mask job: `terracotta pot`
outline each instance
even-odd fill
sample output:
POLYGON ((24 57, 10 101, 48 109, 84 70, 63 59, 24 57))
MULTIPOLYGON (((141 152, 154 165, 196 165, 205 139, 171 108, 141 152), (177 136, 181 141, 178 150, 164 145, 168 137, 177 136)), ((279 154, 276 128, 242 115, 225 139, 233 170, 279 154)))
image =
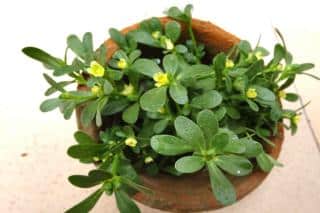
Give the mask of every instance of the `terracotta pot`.
MULTIPOLYGON (((154 177, 149 176, 145 174, 139 174, 144 185, 154 191, 154 195, 148 195, 138 192, 132 197, 137 201, 153 208, 174 212, 190 212, 216 209, 222 207, 213 196, 210 185, 208 174, 205 170, 195 174, 178 177, 171 176, 167 174, 160 174, 154 177)), ((205 45, 208 53, 212 56, 219 52, 229 50, 232 46, 240 41, 240 39, 209 22, 193 19, 192 26, 197 40, 205 45)), ((242 198, 261 184, 268 174, 256 169, 249 176, 241 177, 229 176, 230 179, 235 188, 238 200, 242 198)), ((278 136, 270 139, 277 145, 274 147, 266 147, 269 154, 276 159, 278 158, 284 138, 283 127, 279 125, 279 132, 278 136)), ((94 138, 98 139, 98 129, 93 123, 88 128, 84 128, 79 121, 80 115, 82 108, 77 108, 77 114, 78 128, 86 132, 94 138)), ((110 38, 105 43, 108 50, 106 56, 108 60, 118 48, 116 44, 110 38)), ((122 30, 125 33, 138 28, 139 24, 135 24, 122 30)), ((182 39, 186 34, 186 26, 182 23, 182 39)), ((164 24, 172 19, 165 17, 159 19, 164 24)))

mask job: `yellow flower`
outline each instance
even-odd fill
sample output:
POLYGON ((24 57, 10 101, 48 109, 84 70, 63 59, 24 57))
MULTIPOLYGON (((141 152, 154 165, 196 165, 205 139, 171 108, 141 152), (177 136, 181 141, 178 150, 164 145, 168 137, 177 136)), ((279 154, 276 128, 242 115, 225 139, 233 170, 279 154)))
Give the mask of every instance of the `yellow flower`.
POLYGON ((252 88, 249 88, 246 93, 246 95, 247 97, 252 99, 256 98, 258 94, 257 95, 256 89, 252 88))
POLYGON ((287 98, 286 97, 286 95, 285 91, 282 90, 278 92, 278 96, 283 99, 287 98))
POLYGON ((127 61, 123 58, 121 58, 121 60, 120 58, 117 64, 117 65, 120 69, 124 69, 128 67, 127 61))
POLYGON ((174 47, 174 45, 172 41, 170 40, 172 39, 166 38, 164 39, 165 47, 167 50, 172 50, 174 47))
POLYGON ((226 59, 225 66, 227 68, 233 68, 234 66, 234 62, 232 60, 228 59, 226 59))
POLYGON ((295 115, 292 119, 293 123, 296 125, 300 122, 301 118, 300 115, 295 115))
POLYGON ((129 84, 128 85, 126 84, 125 83, 124 88, 121 93, 121 94, 125 96, 129 96, 129 95, 133 94, 134 90, 134 89, 133 85, 129 84))
POLYGON ((155 39, 159 39, 160 35, 160 31, 155 31, 152 33, 152 37, 155 39))
POLYGON ((96 85, 92 87, 91 90, 92 94, 97 96, 101 95, 102 91, 102 88, 99 86, 96 85))
POLYGON ((126 139, 125 142, 126 145, 131 147, 135 147, 137 143, 137 141, 134 137, 130 137, 126 139))
POLYGON ((160 114, 164 114, 166 111, 165 107, 161 107, 158 111, 160 114))
POLYGON ((263 58, 263 53, 261 51, 257 51, 255 54, 255 57, 259 60, 263 58))
POLYGON ((98 62, 94 61, 93 60, 90 64, 90 66, 87 70, 87 72, 96 77, 100 77, 104 76, 104 74, 105 70, 103 66, 101 66, 98 62))
POLYGON ((149 156, 144 159, 145 164, 148 164, 154 161, 155 160, 151 157, 149 156))
POLYGON ((159 72, 157 73, 155 73, 153 77, 154 81, 156 82, 155 85, 157 87, 159 87, 167 85, 170 83, 168 76, 168 74, 167 73, 159 72))

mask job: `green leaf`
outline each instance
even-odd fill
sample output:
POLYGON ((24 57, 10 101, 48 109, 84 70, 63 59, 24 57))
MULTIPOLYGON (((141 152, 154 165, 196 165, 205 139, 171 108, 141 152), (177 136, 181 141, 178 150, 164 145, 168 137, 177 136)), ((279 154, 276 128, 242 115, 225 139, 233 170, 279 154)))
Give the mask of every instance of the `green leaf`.
POLYGON ((193 121, 186 117, 182 116, 179 116, 175 119, 174 124, 177 135, 183 139, 188 142, 195 148, 204 147, 205 143, 205 141, 203 133, 199 126, 193 122, 193 121))
POLYGON ((112 85, 108 80, 104 80, 104 84, 103 88, 104 90, 104 94, 108 95, 112 93, 113 89, 114 89, 112 85))
POLYGON ((92 145, 86 144, 80 145, 74 145, 69 148, 67 152, 70 157, 78 159, 92 158, 98 156, 106 150, 105 145, 101 144, 90 144, 92 145))
MULTIPOLYGON (((58 83, 51 78, 50 76, 45 73, 44 72, 43 76, 48 83, 55 89, 55 91, 66 92, 61 83, 58 83)), ((70 82, 68 81, 67 81, 68 83, 70 82)), ((53 93, 52 91, 51 93, 53 93)))
POLYGON ((158 47, 159 49, 160 45, 159 42, 156 41, 149 32, 144 31, 140 30, 136 30, 129 33, 129 35, 133 37, 136 42, 140 43, 154 47, 158 47))
POLYGON ((256 112, 260 111, 259 110, 259 107, 255 102, 248 99, 246 101, 248 104, 250 108, 251 109, 256 112))
POLYGON ((222 102, 222 97, 219 92, 218 92, 214 90, 210 90, 212 91, 208 91, 192 99, 191 104, 192 107, 200 109, 210 109, 215 107, 221 104, 222 102))
POLYGON ((135 204, 127 194, 127 193, 121 190, 117 190, 116 192, 115 190, 115 194, 117 206, 120 212, 121 213, 140 213, 140 211, 136 204, 135 204))
POLYGON ((60 59, 54 57, 42 50, 38 48, 34 47, 26 47, 22 49, 22 52, 26 55, 36 60, 41 62, 47 67, 50 69, 59 69, 65 66, 66 64, 60 59))
POLYGON ((95 57, 98 63, 102 65, 103 66, 105 65, 106 61, 106 56, 107 50, 105 44, 103 44, 96 50, 95 55, 95 57))
POLYGON ((299 96, 297 94, 293 93, 286 93, 285 100, 292 102, 294 102, 298 100, 299 98, 299 96))
POLYGON ((157 134, 158 134, 164 131, 167 127, 169 123, 169 120, 168 119, 165 119, 161 120, 155 123, 153 127, 153 131, 157 134))
POLYGON ((171 7, 166 13, 168 16, 177 20, 185 22, 189 22, 190 18, 191 17, 189 17, 178 8, 176 7, 171 7))
POLYGON ((81 131, 78 131, 74 133, 74 137, 77 142, 82 145, 87 144, 94 144, 98 143, 87 134, 86 133, 81 131))
POLYGON ((179 44, 175 46, 175 50, 179 53, 183 54, 188 52, 188 50, 186 46, 181 44, 179 44))
POLYGON ((122 177, 121 178, 121 182, 125 184, 134 189, 143 193, 149 194, 153 194, 153 191, 150 189, 133 181, 129 179, 122 177))
POLYGON ((134 124, 137 121, 139 113, 139 105, 140 104, 136 103, 130 106, 124 111, 123 111, 122 115, 122 119, 126 122, 130 124, 134 124))
POLYGON ((256 89, 257 95, 257 96, 256 100, 261 102, 262 100, 263 104, 265 102, 274 102, 276 98, 273 92, 267 88, 257 85, 254 85, 250 87, 256 89))
POLYGON ((266 172, 270 172, 272 169, 274 165, 273 161, 270 158, 265 152, 263 152, 259 154, 256 158, 258 164, 262 171, 266 172))
POLYGON ((181 158, 176 161, 175 166, 176 170, 183 173, 193 173, 198 171, 204 167, 205 166, 205 162, 202 157, 196 156, 186 156, 181 158))
POLYGON ((84 46, 79 38, 75 35, 71 35, 69 36, 68 36, 67 40, 67 44, 70 49, 78 56, 83 59, 86 59, 86 51, 84 47, 84 46))
POLYGON ((57 81, 56 85, 52 86, 45 91, 45 95, 47 96, 51 95, 56 92, 61 90, 60 89, 61 87, 64 91, 64 87, 70 84, 74 83, 74 81, 63 81, 58 83, 57 81))
POLYGON ((220 132, 221 133, 217 133, 214 137, 212 141, 211 147, 217 152, 221 152, 227 145, 230 141, 231 140, 229 135, 228 133, 220 132))
POLYGON ((132 51, 129 56, 130 63, 133 63, 136 59, 140 57, 142 53, 141 51, 137 49, 137 50, 132 51))
POLYGON ((274 55, 272 60, 272 64, 277 64, 285 57, 286 53, 286 51, 281 44, 276 44, 274 48, 274 55))
POLYGON ((180 72, 177 77, 178 80, 185 81, 190 81, 205 77, 212 76, 214 72, 210 66, 202 64, 196 64, 198 65, 186 66, 183 71, 184 72, 180 72))
POLYGON ((251 46, 249 42, 245 40, 243 40, 239 42, 237 46, 240 51, 246 55, 248 55, 251 51, 252 53, 252 49, 251 46))
POLYGON ((216 81, 215 77, 211 76, 212 77, 200 79, 196 80, 192 86, 195 89, 200 89, 204 91, 207 91, 215 89, 216 85, 216 81))
POLYGON ((172 99, 177 103, 183 105, 187 103, 188 103, 188 96, 187 89, 179 83, 175 82, 177 83, 172 83, 169 88, 169 93, 172 99))
POLYGON ((66 213, 80 213, 89 212, 95 205, 103 193, 103 190, 101 189, 99 189, 96 191, 84 200, 79 203, 70 209, 65 212, 66 213))
POLYGON ((191 12, 193 8, 193 5, 191 4, 187 4, 184 9, 184 13, 187 17, 191 18, 192 15, 191 12))
POLYGON ((192 146, 188 143, 174 136, 168 135, 156 135, 151 138, 151 146, 153 150, 160 154, 168 156, 173 156, 182 154, 190 152, 193 150, 192 146))
POLYGON ((154 74, 161 72, 161 68, 157 65, 155 61, 148 59, 139 59, 135 61, 135 62, 131 67, 132 70, 134 71, 150 77, 153 78, 154 74))
POLYGON ((246 151, 246 147, 245 144, 242 143, 238 140, 232 140, 224 147, 223 151, 226 153, 232 153, 241 154, 245 152, 246 151))
POLYGON ((252 139, 247 138, 243 138, 238 141, 246 147, 245 152, 243 154, 248 158, 256 157, 257 156, 261 153, 263 152, 263 148, 261 144, 258 142, 252 139))
POLYGON ((115 114, 122 111, 123 110, 129 105, 129 100, 128 102, 127 98, 120 98, 120 99, 109 101, 105 106, 102 111, 102 115, 107 116, 115 114))
POLYGON ((81 119, 81 124, 86 127, 89 126, 89 125, 94 118, 95 117, 98 105, 98 100, 91 102, 85 106, 81 114, 80 121, 81 119))
POLYGON ((167 23, 166 22, 165 29, 165 34, 170 40, 171 38, 171 41, 175 43, 179 38, 180 36, 181 31, 181 27, 179 23, 175 21, 171 21, 167 23))
POLYGON ((223 52, 219 53, 213 58, 213 64, 214 70, 220 74, 221 74, 222 70, 225 68, 226 54, 223 52))
POLYGON ((235 120, 240 119, 241 116, 239 111, 234 107, 230 106, 227 106, 226 109, 227 114, 230 118, 235 119, 235 120))
POLYGON ((237 176, 244 176, 250 174, 252 171, 253 166, 249 160, 243 157, 235 155, 230 155, 220 155, 216 157, 215 156, 214 162, 222 169, 232 175, 237 176))
POLYGON ((209 140, 218 132, 219 125, 218 121, 212 111, 208 110, 203 110, 197 114, 197 123, 201 128, 203 132, 206 139, 209 140))
POLYGON ((218 202, 225 206, 234 203, 236 200, 236 193, 234 188, 232 184, 231 183, 220 170, 215 164, 213 161, 208 161, 210 162, 207 162, 208 171, 209 171, 211 187, 214 195, 218 202))
POLYGON ((179 66, 177 56, 173 54, 169 54, 165 56, 164 55, 163 62, 163 66, 166 73, 170 73, 173 77, 175 75, 176 71, 177 71, 179 66))
POLYGON ((41 111, 43 112, 47 112, 51 111, 55 109, 60 106, 61 100, 58 98, 54 98, 52 99, 48 99, 41 103, 40 108, 41 111))
POLYGON ((99 184, 108 179, 112 178, 112 174, 102 170, 91 170, 88 176, 82 175, 73 175, 68 178, 69 182, 74 185, 81 188, 88 188, 99 184))
POLYGON ((125 37, 121 32, 116 29, 112 28, 110 30, 109 28, 109 33, 111 38, 115 41, 120 48, 125 49, 126 49, 128 45, 125 37))
POLYGON ((161 107, 165 105, 167 97, 166 93, 167 91, 167 87, 161 87, 157 88, 154 88, 150 90, 149 90, 142 95, 140 99, 140 107, 146 111, 153 112, 157 112, 161 107))
POLYGON ((222 120, 225 116, 227 111, 225 107, 221 106, 223 107, 219 107, 218 109, 214 110, 214 114, 218 121, 222 120))
POLYGON ((63 113, 64 117, 67 120, 71 118, 69 117, 71 117, 74 110, 76 106, 76 103, 73 101, 69 101, 71 102, 66 102, 66 104, 62 104, 65 106, 62 107, 61 105, 59 106, 60 108, 63 113))
POLYGON ((94 54, 93 45, 92 33, 88 32, 86 32, 83 36, 83 46, 85 50, 86 56, 86 60, 88 63, 92 61, 94 59, 93 52, 94 54))

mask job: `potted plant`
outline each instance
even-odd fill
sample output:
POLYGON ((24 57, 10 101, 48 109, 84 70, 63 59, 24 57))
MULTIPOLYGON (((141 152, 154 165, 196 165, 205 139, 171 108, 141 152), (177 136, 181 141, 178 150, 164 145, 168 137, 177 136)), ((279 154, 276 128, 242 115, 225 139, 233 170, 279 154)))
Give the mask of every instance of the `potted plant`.
POLYGON ((160 18, 152 18, 119 31, 113 28, 109 31, 111 38, 94 51, 91 33, 85 33, 82 40, 73 34, 67 38, 67 47, 64 59, 57 58, 35 47, 24 47, 23 52, 30 57, 43 63, 48 69, 53 71, 53 77, 67 76, 70 80, 57 81, 45 73, 44 78, 51 85, 44 95, 60 94, 54 98, 46 99, 39 108, 44 112, 59 108, 65 119, 69 119, 75 110, 79 129, 74 135, 77 144, 68 148, 68 154, 82 163, 91 163, 97 166, 86 175, 71 175, 68 180, 75 186, 86 188, 100 185, 96 192, 65 212, 89 212, 104 192, 109 195, 114 193, 119 210, 123 213, 140 211, 131 198, 155 208, 172 211, 186 212, 213 209, 232 204, 258 186, 274 166, 282 166, 277 160, 283 140, 283 128, 291 129, 292 134, 296 133, 300 109, 282 109, 281 100, 298 101, 299 95, 292 93, 286 93, 285 89, 293 83, 297 75, 302 74, 317 78, 305 71, 314 67, 311 63, 298 64, 292 63, 292 56, 287 50, 281 34, 277 31, 283 43, 274 46, 272 59, 266 62, 265 57, 270 53, 258 44, 254 47, 210 23, 191 18, 192 5, 188 5, 182 10, 172 6, 166 13, 168 17, 160 18), (68 50, 76 54, 75 58, 69 63, 68 50), (76 84, 77 88, 70 89, 71 84, 76 84))

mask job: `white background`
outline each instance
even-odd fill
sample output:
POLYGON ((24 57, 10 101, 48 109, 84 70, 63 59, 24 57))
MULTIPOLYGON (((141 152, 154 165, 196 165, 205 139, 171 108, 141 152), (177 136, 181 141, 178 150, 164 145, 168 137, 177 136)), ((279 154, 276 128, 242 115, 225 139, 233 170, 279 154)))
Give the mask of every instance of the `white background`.
MULTIPOLYGON (((88 1, 74 0, 37 1, 33 0, 1 0, 0 5, 0 109, 0 175, 0 212, 61 212, 83 197, 85 193, 81 190, 74 188, 67 183, 66 178, 71 173, 86 171, 85 167, 74 162, 64 154, 67 148, 72 142, 72 133, 76 129, 74 119, 65 122, 58 112, 52 112, 45 115, 39 112, 39 105, 44 98, 43 93, 48 86, 42 78, 43 67, 22 54, 21 49, 25 46, 37 46, 56 56, 63 56, 66 43, 65 38, 70 34, 82 35, 86 31, 92 32, 94 36, 94 42, 97 47, 108 37, 108 28, 113 27, 120 29, 152 16, 163 16, 162 12, 171 6, 176 5, 181 7, 191 2, 194 6, 194 17, 205 20, 209 20, 241 38, 255 43, 262 34, 261 44, 269 48, 276 42, 276 37, 273 31, 273 27, 279 28, 285 36, 289 49, 295 55, 298 62, 314 62, 319 68, 320 56, 320 15, 318 1, 314 0, 292 1, 277 1, 273 0, 257 1, 200 0, 196 1, 173 0, 143 1, 128 0, 104 1, 92 0, 88 1), (28 157, 22 158, 20 153, 28 153, 28 157)), ((317 209, 316 204, 320 199, 317 193, 320 189, 319 184, 315 186, 310 184, 308 191, 300 192, 304 187, 305 180, 297 186, 288 187, 292 192, 297 194, 298 198, 288 193, 288 198, 281 208, 281 203, 272 203, 280 205, 269 207, 274 211, 264 210, 268 212, 289 211, 294 212, 290 202, 300 212, 307 209, 312 212, 317 209)), ((297 86, 303 93, 305 99, 313 99, 315 103, 310 106, 311 119, 317 130, 320 125, 318 119, 320 104, 318 92, 320 88, 319 83, 302 77, 297 86)), ((306 159, 319 167, 319 159, 311 148, 307 148, 310 156, 306 159)), ((257 207, 257 204, 247 203, 248 208, 241 206, 243 211, 252 212, 250 206, 257 207)), ((105 212, 114 212, 114 206, 104 207, 105 212)), ((313 173, 309 171, 303 171, 314 175, 308 180, 313 183, 317 173, 313 173)), ((292 184, 298 185, 292 178, 292 184)), ((96 212, 100 212, 101 208, 97 208, 96 212)), ((310 139, 310 134, 306 133, 310 139)))

